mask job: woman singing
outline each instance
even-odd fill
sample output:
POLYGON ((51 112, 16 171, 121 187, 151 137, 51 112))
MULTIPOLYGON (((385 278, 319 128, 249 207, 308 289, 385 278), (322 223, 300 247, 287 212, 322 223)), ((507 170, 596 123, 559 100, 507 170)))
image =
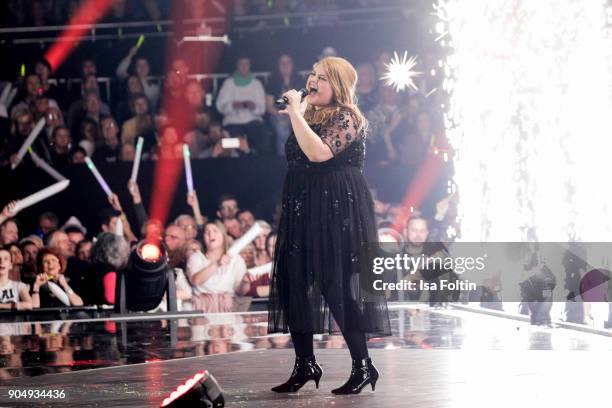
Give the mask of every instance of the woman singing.
POLYGON ((282 212, 276 244, 270 293, 268 332, 290 332, 296 353, 295 367, 288 381, 271 389, 276 392, 295 392, 310 380, 314 380, 317 388, 322 372, 313 355, 313 334, 342 332, 352 358, 352 369, 349 380, 339 388, 332 390, 333 394, 357 394, 370 383, 373 391, 379 374, 368 355, 365 333, 378 336, 390 335, 390 325, 386 303, 364 301, 359 294, 360 249, 363 242, 376 242, 377 238, 372 198, 362 173, 365 151, 365 137, 366 121, 355 103, 356 71, 349 62, 342 58, 328 57, 317 62, 307 80, 306 110, 303 115, 300 109, 301 96, 295 89, 285 93, 288 103, 284 114, 289 116, 293 131, 285 146, 288 168, 282 199, 282 212))

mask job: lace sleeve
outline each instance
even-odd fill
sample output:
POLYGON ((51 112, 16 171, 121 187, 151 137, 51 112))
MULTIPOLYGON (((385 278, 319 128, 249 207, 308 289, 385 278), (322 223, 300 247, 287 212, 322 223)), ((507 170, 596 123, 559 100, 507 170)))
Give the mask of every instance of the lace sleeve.
POLYGON ((321 129, 321 138, 325 144, 327 144, 335 156, 343 151, 354 141, 358 138, 358 130, 356 118, 350 111, 342 111, 335 115, 330 123, 321 129))

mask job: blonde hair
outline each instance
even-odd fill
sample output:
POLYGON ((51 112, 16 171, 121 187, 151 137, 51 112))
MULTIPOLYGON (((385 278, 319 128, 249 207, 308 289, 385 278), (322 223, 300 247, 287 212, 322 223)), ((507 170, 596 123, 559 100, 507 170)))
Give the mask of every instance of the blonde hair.
POLYGON ((310 125, 324 125, 330 123, 334 116, 342 110, 347 110, 355 117, 358 133, 367 130, 367 120, 357 106, 356 87, 358 76, 356 71, 350 62, 343 58, 337 57, 327 57, 320 60, 313 65, 313 69, 318 66, 322 66, 326 74, 333 93, 330 105, 315 110, 315 106, 308 104, 304 117, 310 125))
MULTIPOLYGON (((206 232, 206 226, 210 225, 214 225, 219 229, 222 234, 223 238, 223 254, 226 254, 228 250, 231 243, 230 237, 227 232, 225 225, 221 221, 217 220, 212 220, 207 222, 204 226, 204 230, 203 234, 204 236, 206 232)), ((208 250, 208 249, 204 240, 204 237, 202 237, 204 252, 205 254, 208 250)))
POLYGON ((264 220, 259 219, 255 221, 262 229, 266 230, 271 231, 272 229, 271 225, 266 221, 264 220))

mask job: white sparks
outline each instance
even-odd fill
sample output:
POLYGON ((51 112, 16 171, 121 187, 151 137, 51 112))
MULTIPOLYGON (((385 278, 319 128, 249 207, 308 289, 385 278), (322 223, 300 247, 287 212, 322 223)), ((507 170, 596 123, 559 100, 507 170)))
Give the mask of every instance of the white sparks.
POLYGON ((417 87, 412 79, 422 73, 411 70, 416 66, 416 57, 412 56, 409 59, 406 51, 401 59, 395 51, 394 56, 388 64, 385 64, 387 70, 384 75, 379 79, 386 80, 386 85, 389 86, 395 87, 396 91, 399 92, 407 88, 412 88, 417 91, 417 87))
POLYGON ((450 106, 445 118, 448 138, 455 150, 455 179, 461 198, 459 206, 462 241, 564 241, 573 239, 587 241, 609 241, 612 236, 612 190, 606 185, 606 175, 612 173, 612 161, 608 159, 612 146, 612 122, 609 118, 612 107, 612 43, 606 25, 606 1, 552 0, 440 0, 436 10, 440 21, 435 28, 437 32, 448 32, 448 55, 444 62, 444 89, 450 94, 450 106))

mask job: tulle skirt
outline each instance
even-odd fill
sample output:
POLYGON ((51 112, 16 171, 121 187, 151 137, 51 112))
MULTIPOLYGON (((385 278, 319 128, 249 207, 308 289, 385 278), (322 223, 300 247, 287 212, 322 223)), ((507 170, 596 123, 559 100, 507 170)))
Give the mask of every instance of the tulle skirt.
POLYGON ((360 169, 347 165, 336 168, 320 168, 290 169, 284 183, 282 199, 282 210, 274 257, 269 301, 268 332, 289 332, 336 333, 346 330, 357 330, 373 336, 391 335, 387 306, 384 300, 373 302, 363 299, 358 291, 362 243, 378 241, 372 197, 360 169), (334 314, 330 313, 330 304, 334 314))

